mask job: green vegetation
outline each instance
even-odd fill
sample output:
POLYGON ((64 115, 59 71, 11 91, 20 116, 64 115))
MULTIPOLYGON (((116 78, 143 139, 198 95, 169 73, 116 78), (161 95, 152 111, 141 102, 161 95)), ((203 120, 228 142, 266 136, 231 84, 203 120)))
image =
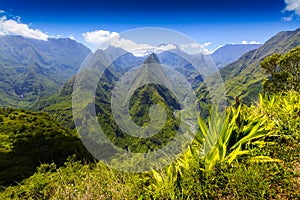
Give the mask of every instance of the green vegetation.
MULTIPOLYGON (((8 109, 1 110, 1 150, 1 185, 8 185, 25 177, 18 185, 3 187, 0 197, 4 199, 81 199, 85 198, 91 199, 187 199, 299 199, 300 179, 300 94, 296 91, 286 91, 281 93, 260 95, 257 103, 249 106, 242 104, 227 108, 224 122, 222 115, 212 108, 207 123, 198 116, 199 129, 192 145, 171 164, 162 170, 139 174, 134 174, 116 171, 107 167, 101 163, 89 163, 77 161, 72 157, 62 166, 62 162, 66 161, 66 156, 76 153, 78 157, 83 155, 84 150, 78 151, 81 144, 75 136, 49 119, 47 115, 27 111, 8 109), (31 177, 34 169, 39 163, 43 163, 31 177), (69 147, 75 145, 77 151, 69 147), (47 141, 51 141, 52 149, 47 141)), ((176 107, 176 102, 169 93, 167 100, 157 93, 161 90, 165 90, 155 85, 146 85, 137 90, 130 104, 132 115, 149 112, 141 102, 145 101, 144 97, 148 97, 146 104, 162 103, 163 99, 174 103, 170 106, 176 107)), ((149 122, 144 115, 140 115, 136 122, 141 124, 149 122)), ((103 113, 100 109, 106 108, 105 104, 97 108, 103 113)), ((271 58, 267 58, 263 63, 267 63, 271 58)), ((106 129, 108 135, 110 129, 106 129)))
POLYGON ((5 108, 0 110, 0 185, 7 185, 23 179, 32 175, 41 163, 54 163, 60 166, 66 161, 67 157, 74 154, 83 159, 91 158, 76 135, 60 125, 56 121, 51 120, 49 116, 43 113, 39 113, 28 111, 5 108))
MULTIPOLYGON (((118 127, 113 117, 111 109, 111 92, 114 87, 118 77, 107 69, 99 81, 95 96, 95 109, 98 120, 104 132, 110 140, 117 146, 123 149, 129 150, 132 152, 148 152, 146 151, 157 149, 166 144, 172 139, 178 130, 180 122, 180 120, 173 115, 174 111, 180 109, 180 105, 177 101, 176 97, 166 88, 160 85, 154 84, 149 84, 137 89, 130 100, 129 105, 129 110, 134 122, 140 126, 148 125, 150 120, 149 115, 149 109, 151 105, 158 104, 164 107, 167 113, 167 117, 165 125, 158 133, 151 137, 147 138, 137 138, 127 134, 118 127)), ((55 119, 60 122, 65 126, 74 130, 75 127, 72 114, 72 90, 75 79, 71 78, 64 86, 61 90, 54 95, 45 99, 41 99, 31 107, 46 112, 55 119)), ((88 102, 84 102, 87 107, 92 106, 88 102)))
POLYGON ((290 90, 300 91, 300 46, 296 48, 283 55, 279 54, 274 54, 266 58, 261 64, 261 66, 266 72, 270 77, 264 81, 263 86, 265 91, 274 93, 274 92, 290 90))
POLYGON ((223 132, 220 138, 206 155, 201 154, 201 147, 205 142, 202 136, 206 131, 206 125, 199 119, 201 129, 198 133, 193 145, 172 164, 163 170, 140 174, 133 174, 116 171, 108 168, 102 164, 86 164, 70 159, 62 168, 52 164, 44 164, 40 166, 35 174, 29 178, 23 180, 19 185, 3 188, 1 199, 50 199, 84 199, 99 199, 103 198, 120 199, 201 199, 295 199, 300 198, 298 191, 300 187, 300 152, 300 117, 299 113, 300 107, 300 95, 296 91, 269 96, 260 96, 260 100, 257 105, 247 106, 243 105, 236 108, 228 108, 224 127, 214 127, 214 130, 223 132))
POLYGON ((57 39, 50 39, 47 41, 25 38, 21 36, 9 35, 0 38, 0 89, 0 107, 7 107, 28 108, 38 99, 52 95, 70 78, 75 75, 85 57, 90 53, 89 49, 73 40, 65 38, 57 39))
MULTIPOLYGON (((283 53, 298 45, 300 30, 292 32, 280 33, 257 50, 244 55, 237 63, 241 65, 233 69, 232 74, 223 74, 227 82, 239 80, 245 81, 245 88, 239 91, 230 90, 231 94, 242 94, 242 98, 250 94, 258 101, 246 101, 247 104, 237 102, 236 106, 230 106, 225 109, 225 121, 213 106, 208 113, 198 113, 198 127, 195 139, 186 151, 179 155, 173 163, 163 169, 137 174, 122 172, 109 168, 101 162, 91 162, 91 157, 86 151, 74 130, 65 128, 44 113, 6 108, 0 110, 0 199, 300 199, 300 94, 298 88, 299 47, 283 55, 276 54, 268 58, 266 54, 283 53), (268 92, 258 95, 259 82, 265 78, 261 68, 254 68, 262 61, 262 66, 274 78, 266 80, 264 87, 268 92), (270 48, 276 40, 278 48, 270 48), (247 90, 249 84, 254 85, 251 90, 247 90), (199 116, 209 115, 205 120, 199 116)), ((179 108, 176 98, 164 87, 154 84, 144 85, 136 90, 129 103, 129 111, 136 124, 143 125, 149 124, 149 105, 158 104, 165 108, 167 115, 167 121, 160 133, 144 140, 127 135, 120 130, 114 121, 110 106, 111 90, 118 79, 117 75, 107 71, 99 82, 96 92, 95 108, 99 122, 108 138, 118 147, 135 152, 144 152, 162 147, 171 140, 179 123, 173 113, 179 108)), ((60 91, 53 96, 39 101, 34 105, 47 112, 70 128, 74 128, 71 116, 71 97, 74 80, 70 80, 60 91)), ((206 96, 200 96, 200 104, 209 111, 208 92, 200 87, 199 92, 206 96)), ((89 102, 83 102, 83 105, 90 106, 89 102)))
MULTIPOLYGON (((262 83, 266 79, 266 75, 264 74, 263 70, 260 66, 260 64, 265 58, 274 54, 283 54, 295 48, 300 45, 300 29, 293 31, 289 31, 281 32, 277 34, 266 42, 261 47, 256 50, 251 51, 245 54, 236 61, 228 65, 220 70, 225 86, 226 90, 226 94, 229 98, 229 102, 236 97, 238 97, 245 103, 249 105, 254 101, 258 101, 258 94, 263 91, 262 83)), ((198 94, 200 98, 206 101, 209 97, 209 92, 203 82, 198 89, 198 94)))
POLYGON ((37 102, 33 104, 30 108, 34 110, 41 111, 48 113, 51 117, 57 121, 58 121, 65 127, 70 129, 74 129, 75 127, 73 120, 72 111, 72 93, 74 81, 74 78, 69 79, 64 85, 58 92, 51 96, 46 98, 40 98, 37 102))
POLYGON ((137 138, 130 135, 122 131, 115 122, 111 113, 110 106, 104 105, 102 107, 104 111, 100 111, 98 116, 100 124, 104 132, 110 140, 117 146, 124 149, 127 149, 133 152, 146 152, 158 149, 167 144, 175 135, 178 130, 180 122, 179 119, 176 119, 173 114, 175 108, 180 107, 175 98, 167 89, 161 86, 153 84, 149 84, 137 89, 131 99, 129 106, 129 110, 132 117, 136 124, 143 126, 150 122, 149 114, 149 108, 151 105, 158 104, 163 106, 166 111, 167 115, 166 123, 158 133, 153 136, 146 138, 137 138))

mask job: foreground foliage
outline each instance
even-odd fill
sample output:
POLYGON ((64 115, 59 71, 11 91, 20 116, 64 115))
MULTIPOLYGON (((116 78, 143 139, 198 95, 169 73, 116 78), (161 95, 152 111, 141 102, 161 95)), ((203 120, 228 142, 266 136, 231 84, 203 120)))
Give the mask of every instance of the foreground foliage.
POLYGON ((140 174, 132 174, 120 172, 108 168, 102 164, 83 164, 71 158, 62 168, 52 164, 42 164, 34 175, 24 180, 18 185, 4 188, 0 197, 2 199, 273 199, 296 199, 300 197, 298 192, 300 188, 300 144, 300 114, 300 95, 296 91, 270 96, 260 96, 259 104, 248 107, 244 106, 228 109, 224 127, 215 122, 209 120, 211 131, 220 131, 220 138, 216 140, 205 155, 201 149, 206 139, 202 137, 209 130, 204 122, 199 119, 200 129, 193 145, 172 164, 163 170, 140 174))
POLYGON ((261 64, 261 66, 269 76, 263 83, 263 87, 266 92, 270 92, 272 93, 280 91, 284 91, 291 90, 300 91, 300 46, 295 48, 288 52, 283 55, 281 54, 274 54, 264 59, 264 60, 261 64))

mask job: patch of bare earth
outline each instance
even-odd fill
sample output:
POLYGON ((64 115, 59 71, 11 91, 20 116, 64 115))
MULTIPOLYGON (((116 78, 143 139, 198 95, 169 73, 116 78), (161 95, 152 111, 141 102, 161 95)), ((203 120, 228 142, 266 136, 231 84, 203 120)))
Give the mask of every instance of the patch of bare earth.
POLYGON ((295 170, 294 168, 295 176, 292 180, 294 184, 295 190, 299 190, 300 192, 300 162, 296 162, 295 165, 295 170))

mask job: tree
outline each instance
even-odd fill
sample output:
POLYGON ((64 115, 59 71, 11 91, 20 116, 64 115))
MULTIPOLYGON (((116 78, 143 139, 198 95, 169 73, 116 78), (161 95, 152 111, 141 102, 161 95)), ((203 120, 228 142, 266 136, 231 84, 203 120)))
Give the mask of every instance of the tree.
POLYGON ((266 58, 261 62, 261 66, 265 71, 269 75, 263 84, 263 87, 266 92, 274 93, 277 92, 291 90, 300 91, 300 45, 283 55, 279 54, 274 54, 266 58))

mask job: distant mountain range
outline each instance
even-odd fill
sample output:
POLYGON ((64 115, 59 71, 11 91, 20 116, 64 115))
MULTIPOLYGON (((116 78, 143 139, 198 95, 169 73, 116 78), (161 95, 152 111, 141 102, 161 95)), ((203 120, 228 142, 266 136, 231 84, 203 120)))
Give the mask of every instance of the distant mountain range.
MULTIPOLYGON (((138 87, 130 98, 129 105, 129 113, 132 120, 137 126, 146 127, 150 122, 150 105, 160 104, 166 112, 166 122, 157 134, 147 138, 134 137, 128 134, 118 126, 113 115, 111 96, 113 90, 124 74, 136 68, 145 68, 152 73, 150 64, 165 65, 178 72, 188 81, 198 96, 200 106, 203 111, 202 116, 207 116, 207 109, 210 103, 210 95, 204 81, 204 76, 186 60, 191 60, 200 62, 207 59, 206 55, 198 54, 190 55, 177 48, 170 51, 160 52, 142 57, 137 57, 121 48, 111 46, 104 50, 98 50, 92 54, 88 48, 70 39, 51 39, 44 41, 29 39, 18 36, 0 37, 0 106, 22 108, 46 112, 67 128, 75 129, 75 121, 79 124, 87 123, 86 117, 79 117, 74 120, 72 110, 72 99, 73 90, 75 76, 83 61, 89 67, 86 72, 91 74, 90 79, 83 80, 89 83, 97 79, 98 83, 95 93, 94 103, 84 99, 80 104, 89 111, 95 110, 98 121, 108 139, 120 148, 135 152, 144 152, 157 149, 169 143, 181 126, 179 117, 183 110, 177 97, 165 87, 159 84, 152 83, 138 87), (100 80, 93 72, 93 67, 105 70, 100 80), (117 55, 123 56, 113 59, 117 55)), ((228 99, 233 100, 237 96, 246 103, 250 103, 257 98, 258 93, 262 91, 261 82, 265 77, 259 65, 264 58, 274 53, 284 53, 300 45, 300 29, 296 30, 278 33, 263 45, 226 45, 215 52, 211 57, 216 61, 225 85, 228 99), (223 67, 222 66, 240 56, 237 60, 223 67)), ((96 149, 103 151, 108 151, 108 156, 111 149, 105 145, 96 149)), ((160 70, 158 77, 169 74, 168 70, 160 70)), ((138 82, 148 77, 144 74, 136 80, 129 80, 138 82)), ((162 115, 162 109, 155 112, 158 116, 162 115)), ((182 83, 178 82, 176 86, 181 90, 182 83)), ((83 116, 89 116, 89 113, 82 113, 83 116)), ((177 75, 174 80, 179 80, 177 75)))
MULTIPOLYGON (((135 91, 130 100, 129 107, 129 111, 133 121, 140 126, 150 123, 149 112, 150 105, 157 104, 164 106, 167 114, 167 123, 160 132, 160 133, 146 139, 132 137, 120 129, 116 123, 112 115, 111 104, 112 91, 119 79, 118 73, 110 70, 119 68, 114 64, 122 62, 122 57, 106 69, 100 80, 99 80, 95 94, 95 105, 83 98, 81 103, 83 107, 88 109, 94 107, 100 124, 108 138, 121 148, 133 151, 142 151, 149 148, 153 150, 165 143, 166 143, 173 137, 179 126, 179 122, 174 115, 174 110, 180 109, 180 106, 175 97, 168 89, 158 84, 150 84, 139 87, 135 91)), ((72 116, 72 97, 74 78, 72 78, 60 91, 51 97, 41 99, 31 108, 33 108, 47 112, 59 121, 65 126, 70 128, 74 128, 74 124, 72 116)), ((91 66, 95 66, 102 67, 98 60, 99 58, 104 59, 111 56, 110 51, 101 51, 94 53, 90 59, 91 66)), ((141 65, 145 70, 149 69, 153 66, 152 64, 160 65, 160 61, 157 55, 151 54, 150 56, 145 58, 141 65)), ((147 73, 145 73, 143 77, 138 78, 137 82, 147 79, 147 73)), ((81 118, 77 118, 75 119, 83 124, 86 123, 85 119, 81 118)), ((133 55, 125 54, 124 57, 130 57, 133 55)), ((92 82, 93 77, 91 77, 88 82, 92 82)), ((127 66, 124 61, 123 66, 127 66)), ((162 70, 159 74, 163 74, 162 70)), ((76 89, 74 92, 78 92, 76 89)))
POLYGON ((33 103, 36 99, 52 95, 69 79, 76 74, 83 60, 90 52, 89 48, 70 39, 50 39, 47 41, 38 40, 26 38, 19 36, 4 36, 0 38, 0 106, 23 107, 27 107, 33 103))
MULTIPOLYGON (((87 47, 70 39, 50 39, 46 41, 25 38, 20 36, 2 36, 0 40, 0 107, 35 108, 40 109, 50 106, 51 102, 63 101, 62 93, 70 95, 71 91, 66 91, 66 88, 71 89, 72 83, 74 79, 70 80, 77 72, 82 62, 91 52, 87 47), (46 103, 45 99, 53 99, 46 103)), ((265 78, 259 66, 260 61, 267 56, 273 53, 283 53, 299 45, 299 29, 294 31, 282 32, 273 37, 263 45, 226 45, 220 48, 210 55, 215 62, 221 73, 227 89, 227 95, 231 98, 238 96, 245 99, 246 102, 253 100, 261 89, 261 81, 265 78)), ((192 86, 197 89, 200 98, 206 98, 208 92, 204 88, 202 75, 188 62, 176 54, 187 54, 178 48, 171 51, 163 51, 157 52, 157 56, 162 63, 173 68, 185 76, 192 86)), ((106 60, 110 58, 105 56, 107 56, 122 52, 123 56, 114 61, 109 67, 109 71, 107 71, 106 84, 112 86, 109 82, 113 80, 117 81, 121 76, 134 67, 142 65, 147 56, 137 57, 121 48, 111 46, 104 50, 98 50, 93 57, 100 60, 106 60)), ((187 56, 202 57, 202 54, 187 56)))
POLYGON ((261 44, 228 44, 226 45, 221 47, 211 54, 211 57, 214 61, 217 67, 220 68, 224 67, 229 64, 235 61, 241 57, 244 54, 250 51, 258 48, 262 46, 261 44))

